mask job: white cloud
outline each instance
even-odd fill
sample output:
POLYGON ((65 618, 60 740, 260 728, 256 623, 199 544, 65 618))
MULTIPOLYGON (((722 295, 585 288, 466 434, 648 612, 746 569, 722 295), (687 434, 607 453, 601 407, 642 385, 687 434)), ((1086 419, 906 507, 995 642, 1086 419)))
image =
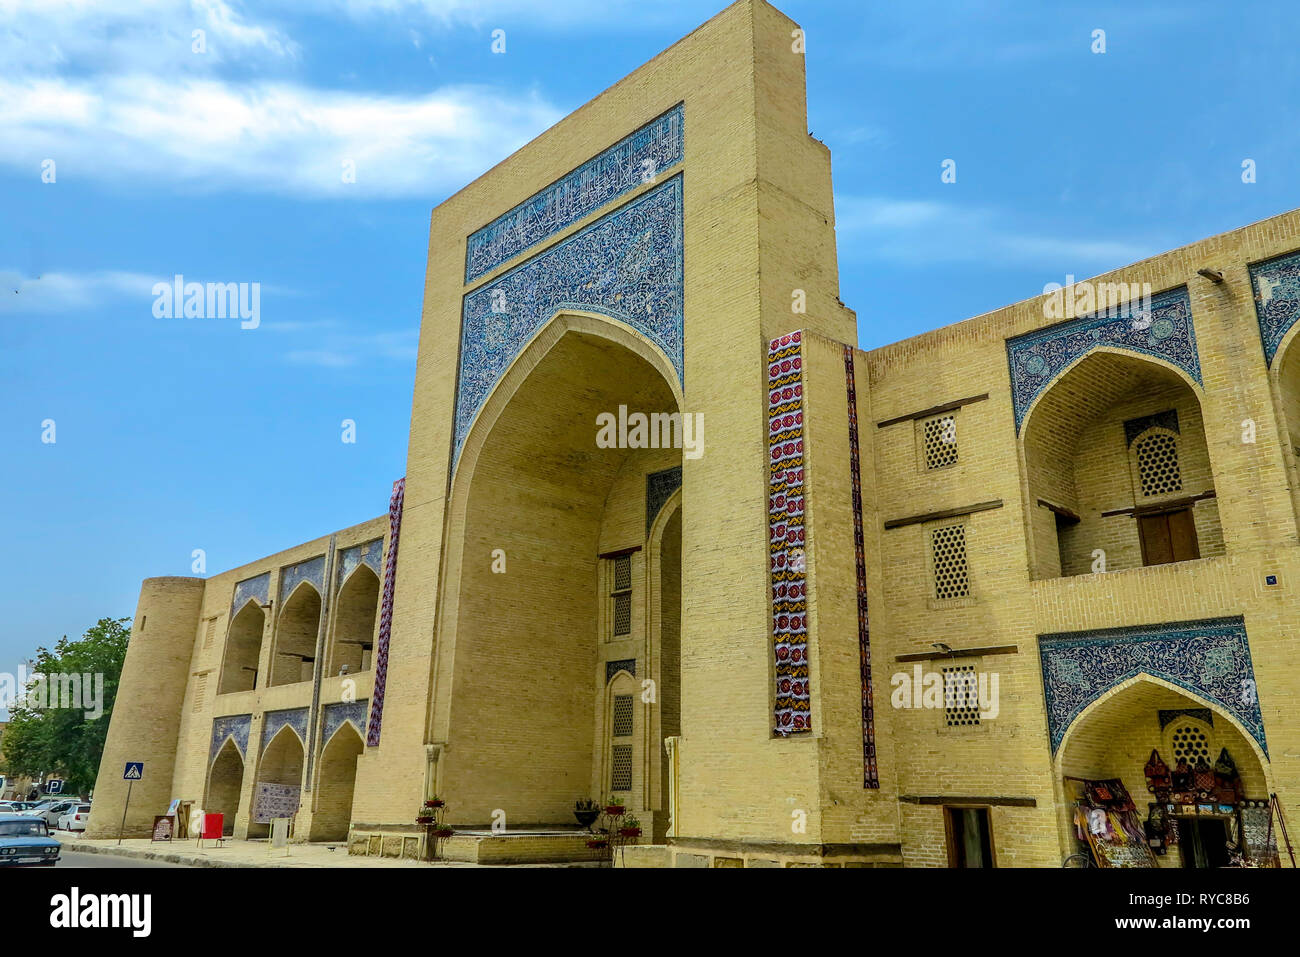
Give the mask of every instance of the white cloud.
POLYGON ((151 289, 157 277, 126 271, 101 271, 80 274, 64 273, 46 273, 36 277, 26 277, 13 269, 0 269, 0 313, 68 313, 82 309, 89 310, 101 306, 106 299, 137 298, 141 301, 143 314, 147 315, 153 300, 151 289))
POLYGON ((535 94, 515 98, 475 86, 449 86, 415 97, 332 91, 281 82, 231 84, 204 78, 163 79, 137 74, 87 81, 56 79, 0 80, 0 162, 38 176, 42 159, 55 159, 59 177, 94 178, 129 186, 133 181, 164 182, 314 196, 430 196, 467 183, 560 118, 560 111, 535 94), (355 183, 344 183, 344 161, 355 164, 355 183))
POLYGON ((1019 229, 999 210, 924 200, 904 200, 869 196, 837 195, 836 200, 837 231, 841 256, 847 261, 860 261, 870 258, 917 265, 929 262, 975 262, 1044 267, 1063 273, 1093 267, 1103 270, 1124 266, 1161 250, 1160 244, 1070 234, 1067 224, 1055 219, 1052 225, 1065 227, 1049 235, 1030 229, 1019 229))
POLYGON ((244 59, 262 62, 296 58, 299 48, 274 25, 248 23, 236 8, 221 0, 0 0, 0 58, 9 76, 35 70, 69 69, 84 72, 207 70, 218 64, 244 59), (192 34, 196 28, 204 31, 206 52, 194 53, 192 34))

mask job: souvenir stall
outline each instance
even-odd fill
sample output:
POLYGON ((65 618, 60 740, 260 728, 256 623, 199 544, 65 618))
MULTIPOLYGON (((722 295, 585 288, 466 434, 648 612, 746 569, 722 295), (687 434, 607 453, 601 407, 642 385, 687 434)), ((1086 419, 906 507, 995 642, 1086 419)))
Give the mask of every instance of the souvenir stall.
POLYGON ((1194 765, 1181 756, 1172 771, 1154 748, 1143 770, 1148 795, 1144 815, 1119 779, 1094 780, 1066 777, 1066 793, 1072 802, 1073 830, 1081 852, 1089 854, 1095 867, 1161 867, 1160 859, 1175 850, 1182 868, 1255 867, 1280 867, 1278 837, 1286 834, 1270 799, 1245 796, 1240 774, 1226 747, 1212 766, 1203 755, 1194 765))

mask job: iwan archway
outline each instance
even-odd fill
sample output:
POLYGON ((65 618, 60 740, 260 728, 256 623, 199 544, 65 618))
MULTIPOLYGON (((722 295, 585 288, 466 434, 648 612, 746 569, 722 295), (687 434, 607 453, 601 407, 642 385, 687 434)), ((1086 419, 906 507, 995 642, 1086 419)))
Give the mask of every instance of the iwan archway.
POLYGON ((1243 726, 1220 706, 1166 680, 1144 673, 1128 679, 1089 705, 1067 729, 1056 754, 1055 767, 1064 853, 1087 853, 1087 831, 1092 830, 1092 843, 1127 866, 1212 868, 1246 859, 1277 861, 1277 826, 1269 837, 1267 801, 1272 790, 1266 757, 1243 726), (1134 808, 1130 813, 1120 808, 1118 780, 1134 808), (1125 820, 1138 834, 1124 832, 1125 820))
MULTIPOLYGON (((466 438, 452 482, 446 565, 438 630, 430 740, 441 755, 429 787, 447 799, 452 824, 485 825, 504 810, 507 826, 572 825, 574 799, 618 794, 639 814, 649 814, 658 802, 659 751, 662 701, 676 702, 676 669, 659 669, 663 625, 651 618, 651 605, 677 615, 680 596, 650 598, 649 539, 664 537, 647 507, 647 480, 683 464, 681 394, 672 364, 652 343, 621 323, 590 315, 561 314, 544 327, 497 384, 466 438), (636 693, 631 709, 620 700, 616 717, 608 683, 621 671, 632 684, 619 695, 636 693), (652 437, 633 432, 637 412, 668 426, 652 437), (641 702, 642 679, 658 676, 652 703, 641 702), (602 416, 631 424, 629 429, 601 434, 602 416)), ((680 571, 652 574, 680 592, 680 571)), ((679 556, 679 525, 669 554, 679 556)))

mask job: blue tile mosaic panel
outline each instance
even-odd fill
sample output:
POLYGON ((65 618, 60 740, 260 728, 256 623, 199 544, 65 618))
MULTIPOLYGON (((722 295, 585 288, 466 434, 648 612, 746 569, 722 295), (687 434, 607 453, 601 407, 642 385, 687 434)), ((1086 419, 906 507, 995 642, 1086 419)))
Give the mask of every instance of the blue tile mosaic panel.
POLYGON ((549 237, 572 225, 599 208, 639 187, 679 163, 683 159, 684 125, 683 108, 680 104, 507 212, 468 237, 465 280, 468 284, 549 237))
POLYGON ((1300 252, 1295 252, 1263 262, 1251 265, 1249 269, 1261 338, 1267 363, 1271 365, 1283 338, 1300 317, 1300 252))
POLYGON ((214 718, 210 740, 210 748, 209 761, 213 759, 229 738, 233 740, 241 755, 246 757, 251 724, 251 714, 225 716, 214 718))
POLYGON ((297 733, 301 741, 307 742, 308 708, 297 708, 266 712, 263 722, 260 749, 264 751, 267 745, 281 728, 288 724, 297 733))
POLYGON ((1106 691, 1141 673, 1161 678, 1218 705, 1239 720, 1267 755, 1267 748, 1244 620, 1240 617, 1225 618, 1038 636, 1039 646, 1052 751, 1056 751, 1067 729, 1084 709, 1106 691))
POLYGON ((1114 314, 1078 318, 1006 340, 1016 426, 1018 432, 1031 405, 1066 367, 1095 348, 1105 346, 1161 358, 1186 372, 1198 385, 1202 380, 1190 302, 1186 286, 1151 297, 1150 316, 1138 314, 1140 304, 1124 307, 1114 314))
POLYGON ((674 466, 668 469, 648 474, 646 478, 646 534, 649 535, 653 524, 663 506, 682 484, 682 466, 674 466))
POLYGON ((338 702, 326 704, 323 709, 323 733, 320 739, 321 747, 325 746, 336 731, 346 722, 351 722, 359 736, 364 737, 368 710, 368 700, 361 700, 354 702, 338 702))
POLYGON ((679 174, 465 297, 463 308, 453 463, 457 458, 470 427, 498 378, 543 325, 564 307, 598 313, 620 321, 646 336, 664 352, 683 381, 683 297, 682 182, 679 174))
POLYGON ((378 575, 382 574, 381 566, 383 549, 383 539, 379 538, 367 543, 359 544, 340 551, 338 563, 338 583, 342 585, 356 568, 363 564, 369 567, 378 575))
POLYGON ((237 583, 235 587, 231 605, 231 617, 250 599, 255 599, 261 604, 267 604, 270 599, 269 587, 270 579, 270 572, 237 583))
POLYGON ((318 593, 323 595, 325 590, 325 570, 326 562, 325 555, 316 557, 285 568, 281 572, 279 591, 279 596, 281 601, 291 595, 296 587, 303 581, 307 581, 314 585, 318 593))

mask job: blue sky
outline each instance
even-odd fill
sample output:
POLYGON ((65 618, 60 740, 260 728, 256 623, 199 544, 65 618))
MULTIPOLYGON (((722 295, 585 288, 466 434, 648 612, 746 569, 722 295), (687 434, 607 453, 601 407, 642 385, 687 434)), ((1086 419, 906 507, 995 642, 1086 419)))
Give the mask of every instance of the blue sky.
MULTIPOLYGON (((4 0, 0 10, 0 491, 9 543, 0 553, 0 671, 13 671, 36 647, 82 631, 101 616, 131 616, 142 577, 190 574, 193 549, 204 549, 209 575, 385 512, 391 481, 403 474, 431 207, 718 11, 723 2, 616 0, 321 0, 313 4, 219 0, 4 0), (179 273, 194 281, 261 282, 261 326, 154 318, 151 284, 179 273), (340 442, 342 419, 356 421, 356 444, 340 442), (506 30, 506 54, 491 53, 493 29, 506 30), (356 163, 356 183, 341 182, 343 160, 356 163), (41 182, 43 160, 55 160, 55 182, 41 182), (204 29, 206 52, 194 53, 192 30, 204 29), (55 443, 41 442, 45 419, 55 420, 55 443)), ((1295 91, 1300 85, 1295 39, 1300 15, 1291 4, 1215 3, 880 2, 789 0, 777 5, 807 29, 810 130, 833 150, 843 300, 859 312, 859 344, 868 349, 1029 297, 1071 273, 1080 278, 1298 206, 1295 91), (943 160, 957 161, 957 183, 940 182, 943 160), (1254 159, 1258 182, 1242 184, 1241 162, 1254 159), (1105 29, 1106 53, 1091 52, 1093 30, 1105 29)))

